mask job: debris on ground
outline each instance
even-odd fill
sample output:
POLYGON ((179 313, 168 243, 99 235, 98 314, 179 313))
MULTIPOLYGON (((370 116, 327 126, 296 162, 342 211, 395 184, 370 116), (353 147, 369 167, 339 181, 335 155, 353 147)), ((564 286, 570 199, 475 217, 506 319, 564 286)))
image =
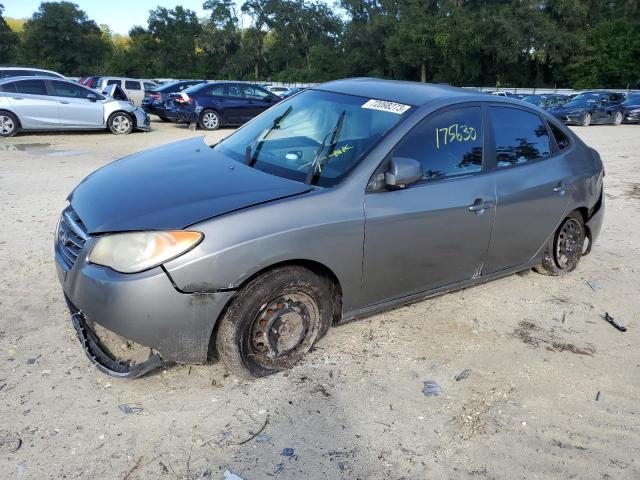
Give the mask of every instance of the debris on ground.
POLYGON ((607 312, 605 312, 605 315, 601 317, 615 328, 621 332, 626 332, 628 328, 617 323, 613 317, 607 312))
POLYGON ((12 453, 17 451, 22 445, 22 440, 18 437, 12 434, 8 431, 0 431, 0 453, 12 453))
POLYGON ((544 345, 547 350, 551 351, 562 352, 567 351, 575 354, 593 356, 596 351, 593 345, 587 344, 584 346, 579 346, 566 342, 562 341, 555 336, 552 332, 548 332, 531 321, 525 320, 520 322, 518 326, 514 331, 514 335, 523 342, 534 347, 538 347, 544 345))
POLYGON ((294 454, 294 449, 288 447, 283 449, 281 455, 287 457, 292 457, 294 454))
POLYGON ((454 378, 456 381, 460 381, 465 379, 468 378, 471 372, 471 369, 465 368, 465 369, 455 376, 454 378))
POLYGON ((142 413, 143 412, 143 408, 135 406, 131 406, 126 404, 121 404, 117 406, 123 413, 128 414, 133 414, 138 415, 142 413))
POLYGON ((270 435, 264 434, 260 434, 255 437, 255 441, 258 443, 265 443, 271 441, 272 437, 270 435))
POLYGON ((233 473, 228 470, 226 470, 223 474, 225 480, 244 480, 243 478, 233 473))
POLYGON ((599 401, 601 393, 602 392, 598 391, 595 398, 595 401, 599 401))
POLYGON ((441 390, 440 386, 436 382, 432 380, 429 380, 424 382, 423 390, 422 390, 424 395, 427 396, 436 396, 440 394, 441 390))
POLYGON ((276 465, 276 469, 274 472, 274 474, 278 474, 282 472, 284 469, 285 465, 284 463, 280 463, 276 465))
POLYGON ((587 281, 587 285, 594 291, 596 291, 603 288, 602 287, 597 281, 587 281))

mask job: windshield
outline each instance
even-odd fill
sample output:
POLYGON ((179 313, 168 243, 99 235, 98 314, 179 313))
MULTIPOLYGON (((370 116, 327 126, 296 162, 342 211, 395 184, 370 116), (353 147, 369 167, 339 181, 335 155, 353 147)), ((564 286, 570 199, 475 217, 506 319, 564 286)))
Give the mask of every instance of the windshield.
POLYGON ((330 187, 340 182, 369 150, 411 110, 410 106, 347 95, 314 90, 308 90, 271 108, 258 118, 214 147, 218 151, 227 156, 266 172, 293 180, 330 187))
POLYGON ((629 105, 640 105, 640 95, 633 95, 629 97, 623 102, 622 101, 622 105, 626 106, 629 105))
POLYGON ((600 95, 591 93, 592 94, 586 93, 588 94, 580 94, 574 97, 572 100, 565 104, 565 108, 590 106, 595 104, 600 95))
POLYGON ((536 95, 528 95, 530 96, 525 96, 522 100, 535 105, 540 105, 543 99, 543 97, 536 95))

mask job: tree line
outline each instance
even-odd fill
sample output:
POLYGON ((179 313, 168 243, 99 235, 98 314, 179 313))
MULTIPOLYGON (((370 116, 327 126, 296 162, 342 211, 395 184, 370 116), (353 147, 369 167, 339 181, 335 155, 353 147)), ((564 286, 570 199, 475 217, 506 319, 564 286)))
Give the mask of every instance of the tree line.
POLYGON ((342 77, 367 76, 435 82, 463 86, 551 86, 581 88, 622 88, 640 83, 640 2, 636 0, 340 0, 333 6, 318 0, 246 0, 238 9, 234 0, 204 0, 205 17, 200 19, 196 13, 179 5, 172 9, 160 7, 150 11, 146 26, 134 26, 126 36, 115 34, 105 25, 99 25, 73 2, 43 2, 31 18, 10 28, 0 9, 0 62, 35 65, 70 75, 119 75, 144 78, 197 78, 319 82, 342 77))

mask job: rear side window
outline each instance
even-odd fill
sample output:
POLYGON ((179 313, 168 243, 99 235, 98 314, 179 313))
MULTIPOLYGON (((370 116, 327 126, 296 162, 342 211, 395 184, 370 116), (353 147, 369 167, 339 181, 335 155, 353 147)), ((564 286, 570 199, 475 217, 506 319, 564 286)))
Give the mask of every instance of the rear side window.
POLYGON ((228 88, 228 95, 231 96, 239 97, 243 95, 242 94, 239 86, 235 85, 229 85, 228 88))
POLYGON ((549 134, 543 122, 539 116, 526 111, 508 107, 489 107, 489 112, 492 124, 496 146, 497 166, 499 168, 512 166, 543 158, 549 156, 551 152, 549 134))
POLYGON ((464 107, 432 115, 425 119, 404 138, 393 152, 393 156, 412 158, 419 161, 423 167, 423 180, 468 174, 478 172, 482 170, 483 144, 482 111, 480 107, 464 107))
POLYGON ((40 95, 48 95, 44 80, 25 80, 16 82, 16 89, 17 93, 29 94, 40 95))
POLYGON ((215 85, 217 86, 213 86, 206 89, 206 94, 210 96, 217 96, 224 95, 224 89, 225 91, 224 85, 215 85))
POLYGON ((549 123, 551 131, 556 141, 557 146, 560 150, 564 150, 570 146, 570 141, 568 137, 555 125, 553 123, 549 123))
POLYGON ((136 81, 125 80, 125 89, 132 90, 141 90, 141 87, 140 82, 136 81))
POLYGON ((122 84, 121 80, 115 79, 110 79, 112 80, 107 80, 106 85, 117 85, 121 87, 122 85, 122 84))

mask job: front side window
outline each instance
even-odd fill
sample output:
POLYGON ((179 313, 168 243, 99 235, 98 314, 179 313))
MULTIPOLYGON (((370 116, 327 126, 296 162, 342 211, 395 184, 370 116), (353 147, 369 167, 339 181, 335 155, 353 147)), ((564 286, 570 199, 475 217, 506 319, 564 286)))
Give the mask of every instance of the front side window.
POLYGON ((125 80, 125 89, 130 90, 141 90, 141 87, 140 82, 136 81, 125 80))
POLYGON ((507 167, 543 158, 550 155, 551 151, 549 134, 541 118, 535 114, 526 111, 508 107, 497 107, 491 106, 489 110, 495 140, 497 161, 498 168, 507 167))
POLYGON ((46 95, 48 94, 44 80, 25 80, 23 81, 16 82, 16 89, 17 93, 29 94, 38 95, 46 95))
POLYGON ((0 85, 0 91, 3 92, 7 92, 16 93, 16 85, 15 87, 16 82, 11 82, 3 85, 0 85))
POLYGON ((251 86, 244 86, 243 89, 244 96, 248 98, 259 99, 263 99, 271 95, 270 93, 257 87, 251 86))
POLYGON ((411 106, 348 95, 310 89, 276 105, 215 146, 215 150, 228 157, 269 173, 294 180, 322 186, 332 186, 340 182, 374 145, 412 110, 411 106))
POLYGON ((482 170, 483 144, 482 113, 481 108, 476 106, 459 108, 431 115, 424 120, 405 137, 393 151, 392 156, 412 158, 420 162, 423 168, 423 180, 468 174, 478 172, 482 170))
POLYGON ((87 89, 75 84, 59 81, 52 81, 55 96, 74 98, 81 98, 86 99, 88 94, 94 93, 87 89))

